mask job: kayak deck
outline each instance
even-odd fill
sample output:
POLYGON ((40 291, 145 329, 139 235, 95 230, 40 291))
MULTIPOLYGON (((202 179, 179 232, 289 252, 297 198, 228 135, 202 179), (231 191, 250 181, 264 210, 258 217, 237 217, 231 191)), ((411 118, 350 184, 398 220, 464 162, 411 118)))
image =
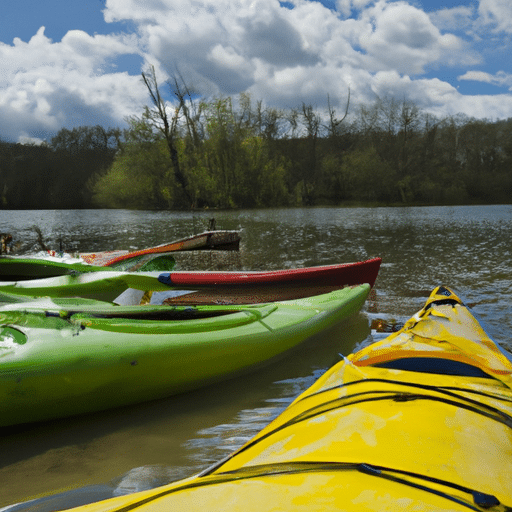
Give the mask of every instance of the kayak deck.
POLYGON ((266 304, 233 306, 118 306, 87 299, 47 298, 8 303, 0 307, 0 426, 85 413, 165 397, 226 379, 268 363, 304 341, 361 310, 370 289, 367 284, 315 297, 266 304))

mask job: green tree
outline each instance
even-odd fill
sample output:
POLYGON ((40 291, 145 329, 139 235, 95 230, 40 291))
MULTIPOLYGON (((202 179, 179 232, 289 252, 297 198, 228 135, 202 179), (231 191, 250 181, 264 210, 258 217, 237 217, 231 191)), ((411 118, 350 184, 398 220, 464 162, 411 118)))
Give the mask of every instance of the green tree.
POLYGON ((143 114, 142 118, 133 117, 129 119, 130 128, 125 132, 125 140, 111 167, 107 173, 97 177, 92 186, 95 204, 103 207, 120 208, 144 208, 148 209, 169 208, 173 206, 175 183, 166 142, 163 137, 154 131, 152 123, 143 114))
POLYGON ((215 202, 218 206, 227 207, 254 206, 254 182, 251 178, 252 163, 250 161, 248 146, 243 144, 246 139, 253 136, 254 130, 252 124, 240 122, 241 117, 235 111, 231 98, 217 98, 204 106, 205 124, 205 129, 204 156, 206 165, 217 186, 215 202))
POLYGON ((269 140, 265 138, 253 136, 255 137, 247 137, 243 142, 242 147, 244 151, 245 168, 252 186, 251 204, 258 207, 281 206, 285 206, 289 204, 289 195, 286 183, 286 176, 290 169, 290 163, 282 156, 276 154, 272 155, 269 140))
POLYGON ((349 198, 357 200, 370 201, 392 201, 396 200, 396 173, 391 165, 380 158, 375 148, 371 147, 366 149, 357 149, 345 156, 341 168, 341 173, 347 192, 349 198))

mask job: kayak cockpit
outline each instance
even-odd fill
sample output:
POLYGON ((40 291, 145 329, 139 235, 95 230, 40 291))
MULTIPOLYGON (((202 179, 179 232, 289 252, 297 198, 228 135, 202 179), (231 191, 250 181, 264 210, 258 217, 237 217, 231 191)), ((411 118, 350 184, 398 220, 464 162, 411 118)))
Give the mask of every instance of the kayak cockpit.
POLYGON ((76 311, 63 312, 63 311, 56 312, 46 311, 45 313, 47 317, 53 316, 68 319, 79 315, 97 319, 110 319, 115 320, 128 319, 132 320, 171 321, 182 321, 200 319, 215 318, 236 313, 238 311, 228 310, 208 309, 208 310, 189 307, 184 308, 166 308, 144 311, 139 308, 132 311, 117 311, 114 307, 112 310, 84 312, 76 311))
POLYGON ((442 375, 448 375, 469 377, 494 378, 486 373, 480 368, 464 362, 441 358, 433 357, 407 357, 374 364, 373 366, 381 368, 418 372, 442 375))

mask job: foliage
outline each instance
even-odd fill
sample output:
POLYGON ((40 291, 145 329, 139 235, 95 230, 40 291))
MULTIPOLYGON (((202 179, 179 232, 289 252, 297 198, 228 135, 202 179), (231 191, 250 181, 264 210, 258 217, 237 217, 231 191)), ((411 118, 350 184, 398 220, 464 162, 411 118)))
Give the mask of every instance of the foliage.
POLYGON ((146 77, 154 95, 153 107, 145 109, 140 116, 128 119, 128 130, 87 127, 61 130, 51 141, 40 146, 0 143, 0 208, 85 208, 94 206, 118 208, 186 208, 195 207, 228 208, 339 204, 349 201, 382 204, 428 204, 509 203, 512 196, 512 119, 499 121, 475 120, 461 115, 439 120, 410 102, 383 97, 371 105, 360 106, 348 117, 348 106, 338 119, 329 99, 327 112, 319 112, 310 105, 303 104, 287 112, 252 102, 249 94, 234 98, 195 99, 185 85, 175 79, 169 86, 174 101, 169 115, 154 72, 146 77))
POLYGON ((396 172, 390 163, 382 160, 373 146, 362 149, 357 149, 347 154, 341 165, 340 174, 343 181, 348 199, 370 201, 389 201, 391 198, 396 199, 395 188, 396 190, 396 172))
POLYGON ((99 126, 93 127, 81 127, 70 130, 64 128, 48 143, 40 145, 0 143, 0 177, 1 207, 6 209, 65 208, 84 208, 91 207, 91 191, 87 184, 96 173, 105 172, 111 165, 119 144, 121 133, 119 129, 105 129, 99 126))
POLYGON ((125 133, 125 140, 112 165, 108 172, 98 177, 92 186, 94 193, 94 202, 98 205, 108 205, 115 208, 122 208, 127 207, 136 209, 145 208, 168 208, 172 206, 174 186, 174 180, 171 169, 171 163, 168 157, 166 143, 161 136, 154 133, 146 118, 139 119, 133 118, 129 120, 131 128, 125 133))

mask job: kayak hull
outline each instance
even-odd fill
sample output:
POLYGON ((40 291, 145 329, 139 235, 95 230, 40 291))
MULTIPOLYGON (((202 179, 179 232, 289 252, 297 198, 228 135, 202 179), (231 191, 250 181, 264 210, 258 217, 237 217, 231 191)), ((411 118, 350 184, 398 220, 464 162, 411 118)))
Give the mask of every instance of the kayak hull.
POLYGON ((164 397, 190 390, 248 371, 280 356, 312 336, 354 314, 362 307, 369 292, 368 284, 313 298, 229 309, 223 307, 173 308, 161 306, 122 307, 85 300, 41 299, 37 301, 6 305, 0 308, 0 422, 2 426, 85 413, 164 397))
POLYGON ((143 291, 196 290, 196 292, 168 302, 189 302, 197 304, 236 303, 256 303, 280 300, 289 300, 327 293, 346 286, 368 283, 373 286, 377 277, 381 263, 380 257, 360 262, 274 271, 248 272, 216 272, 212 271, 196 272, 179 271, 167 272, 120 272, 109 270, 22 281, 11 281, 0 283, 0 292, 23 295, 61 297, 77 296, 100 300, 113 301, 124 291, 129 288, 143 291))
POLYGON ((188 287, 192 289, 189 293, 165 299, 166 304, 212 304, 216 303, 231 304, 241 304, 289 300, 328 293, 343 287, 367 282, 373 288, 381 265, 381 258, 372 259, 353 263, 289 269, 272 271, 226 272, 191 272, 179 271, 161 274, 158 279, 162 282, 177 287, 188 287))
POLYGON ((169 285, 180 286, 184 285, 191 286, 236 286, 240 285, 300 283, 309 284, 313 282, 324 285, 351 285, 363 283, 369 283, 373 287, 382 261, 380 257, 352 263, 329 265, 268 271, 189 271, 175 271, 167 274, 163 273, 161 280, 169 285))
POLYGON ((120 263, 151 254, 160 254, 181 251, 204 250, 239 250, 240 236, 238 231, 218 230, 214 231, 209 231, 191 236, 183 239, 153 247, 134 251, 121 250, 117 251, 106 251, 94 253, 80 253, 80 257, 86 262, 93 265, 106 266, 116 266, 120 263))
POLYGON ((107 271, 124 271, 129 272, 140 271, 144 272, 151 271, 171 271, 175 265, 175 260, 173 256, 168 254, 149 254, 131 258, 111 266, 105 267, 89 264, 78 258, 74 258, 55 256, 36 256, 32 257, 26 256, 0 256, 0 282, 24 281, 45 278, 64 276, 71 276, 84 273, 107 271))
POLYGON ((329 370, 310 388, 302 394, 277 418, 235 453, 196 476, 155 489, 87 505, 78 509, 85 512, 170 510, 261 510, 426 511, 509 510, 512 505, 512 365, 508 356, 495 345, 456 296, 443 287, 436 290, 424 309, 407 322, 402 330, 349 356, 329 370), (419 367, 413 363, 415 359, 423 360, 430 344, 439 364, 419 367), (442 358, 440 346, 443 342, 447 358, 442 358))
POLYGON ((63 258, 44 255, 46 256, 0 256, 0 281, 21 281, 42 278, 54 277, 101 270, 101 268, 90 265, 77 258, 63 258))

